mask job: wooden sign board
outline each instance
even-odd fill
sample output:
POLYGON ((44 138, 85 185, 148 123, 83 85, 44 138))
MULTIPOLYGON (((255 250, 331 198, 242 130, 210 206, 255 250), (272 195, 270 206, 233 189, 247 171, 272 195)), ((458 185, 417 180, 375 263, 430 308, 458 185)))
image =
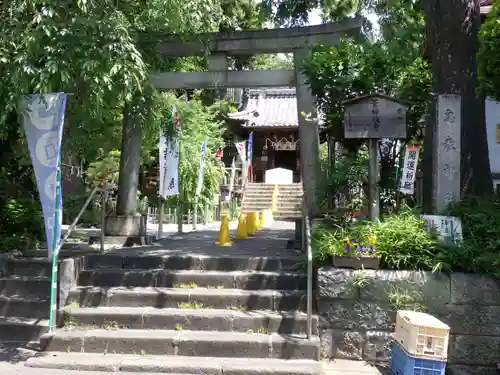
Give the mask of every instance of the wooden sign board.
POLYGON ((371 95, 357 98, 344 102, 345 107, 344 122, 344 134, 345 138, 366 139, 396 138, 406 138, 406 117, 407 105, 400 102, 393 98, 381 95, 371 95))

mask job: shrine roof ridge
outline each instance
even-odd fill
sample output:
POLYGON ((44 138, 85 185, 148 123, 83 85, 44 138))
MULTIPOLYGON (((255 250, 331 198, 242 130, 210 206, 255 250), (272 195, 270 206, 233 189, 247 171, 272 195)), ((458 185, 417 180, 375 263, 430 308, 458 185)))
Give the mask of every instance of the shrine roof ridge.
POLYGON ((404 106, 408 106, 412 104, 410 101, 408 101, 393 97, 385 94, 377 93, 371 93, 373 94, 363 95, 354 98, 343 101, 342 104, 347 105, 351 104, 355 104, 357 102, 376 97, 381 98, 404 105, 404 106))

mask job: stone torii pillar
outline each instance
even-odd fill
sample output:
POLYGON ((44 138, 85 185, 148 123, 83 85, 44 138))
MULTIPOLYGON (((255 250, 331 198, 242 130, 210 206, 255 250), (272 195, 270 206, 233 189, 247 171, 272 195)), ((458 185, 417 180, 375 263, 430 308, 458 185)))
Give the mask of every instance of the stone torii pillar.
POLYGON ((147 242, 146 235, 146 217, 142 216, 137 213, 137 193, 139 185, 139 177, 141 153, 142 133, 142 125, 140 121, 139 109, 141 98, 139 93, 136 93, 130 103, 126 103, 123 113, 123 129, 120 162, 119 187, 117 200, 116 213, 106 217, 104 230, 105 236, 116 237, 120 237, 123 245, 143 244, 147 242))
MULTIPOLYGON (((207 62, 209 72, 213 72, 228 71, 228 56, 224 53, 213 53, 208 56, 207 62)), ((215 90, 214 98, 217 100, 221 100, 226 96, 227 88, 222 87, 215 90)))
POLYGON ((296 86, 297 107, 297 111, 299 126, 300 167, 305 199, 310 215, 316 215, 319 209, 317 204, 315 191, 320 174, 319 155, 319 131, 314 97, 311 93, 301 70, 304 61, 308 59, 311 52, 307 49, 294 50, 294 66, 296 86), (307 120, 301 113, 310 114, 314 121, 307 120))

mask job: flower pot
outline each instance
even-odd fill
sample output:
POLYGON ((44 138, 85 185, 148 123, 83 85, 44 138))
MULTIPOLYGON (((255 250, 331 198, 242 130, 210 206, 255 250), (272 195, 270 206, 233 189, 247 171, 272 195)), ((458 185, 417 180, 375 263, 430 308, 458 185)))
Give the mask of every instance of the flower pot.
POLYGON ((379 270, 380 260, 378 257, 359 257, 359 258, 348 256, 342 256, 334 255, 332 263, 334 267, 338 268, 365 269, 370 269, 379 270))

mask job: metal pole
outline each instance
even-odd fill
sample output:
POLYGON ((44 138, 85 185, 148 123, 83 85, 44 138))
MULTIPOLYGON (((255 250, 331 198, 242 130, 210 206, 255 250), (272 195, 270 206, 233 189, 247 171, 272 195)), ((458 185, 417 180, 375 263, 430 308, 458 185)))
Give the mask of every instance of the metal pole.
POLYGON ((404 164, 404 160, 406 152, 405 153, 406 146, 400 145, 400 148, 398 164, 396 171, 396 209, 398 212, 401 206, 401 194, 400 190, 401 178, 404 164))
POLYGON ((102 196, 101 213, 101 221, 100 242, 100 251, 104 253, 105 247, 104 249, 105 235, 105 230, 106 208, 106 204, 108 196, 107 184, 107 180, 106 179, 102 196))
POLYGON ((380 209, 379 206, 379 188, 378 184, 379 180, 379 174, 378 151, 378 139, 369 139, 369 169, 368 173, 369 185, 369 219, 373 221, 379 218, 380 209))
POLYGON ((209 211, 209 206, 208 202, 205 202, 204 209, 204 225, 208 225, 209 221, 209 214, 208 209, 209 211))
POLYGON ((197 219, 198 207, 198 196, 195 196, 194 204, 193 217, 192 229, 195 230, 197 229, 197 223, 198 217, 197 219))
POLYGON ((98 187, 95 187, 85 202, 82 208, 79 213, 70 226, 66 234, 62 240, 57 248, 57 253, 59 252, 62 247, 69 237, 72 231, 73 231, 84 212, 95 194, 99 189, 98 187))
MULTIPOLYGON (((66 234, 57 247, 54 246, 54 250, 52 256, 52 268, 50 301, 49 312, 49 331, 54 333, 55 327, 55 321, 57 314, 57 304, 56 299, 57 291, 58 269, 58 255, 62 247, 69 237, 71 233, 76 226, 80 218, 98 189, 97 186, 91 193, 85 202, 82 208, 79 213, 70 226, 66 234)), ((54 233, 54 244, 56 243, 56 238, 54 233)))
POLYGON ((182 182, 180 170, 181 163, 182 157, 182 149, 181 136, 179 133, 179 169, 178 174, 179 194, 179 198, 177 206, 178 231, 179 234, 182 234, 183 230, 183 200, 184 198, 182 182))
POLYGON ((164 212, 164 206, 165 200, 162 198, 160 198, 159 212, 158 233, 158 237, 159 239, 162 238, 163 230, 164 212))
POLYGON ((313 277, 312 253, 311 238, 311 231, 309 211, 306 204, 305 199, 303 207, 304 213, 303 217, 304 221, 303 242, 305 243, 305 247, 307 254, 307 328, 307 338, 311 340, 312 334, 312 311, 313 277))

